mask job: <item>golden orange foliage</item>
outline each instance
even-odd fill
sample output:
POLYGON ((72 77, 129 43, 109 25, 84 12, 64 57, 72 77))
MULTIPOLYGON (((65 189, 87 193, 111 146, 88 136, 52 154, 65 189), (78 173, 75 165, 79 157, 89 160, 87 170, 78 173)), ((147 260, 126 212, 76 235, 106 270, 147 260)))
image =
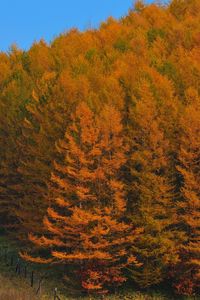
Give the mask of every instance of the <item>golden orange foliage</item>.
MULTIPOLYGON (((52 175, 52 184, 49 192, 56 196, 51 198, 47 216, 44 221, 47 237, 36 237, 30 236, 30 240, 38 246, 45 247, 51 251, 50 256, 58 262, 77 265, 82 287, 88 290, 106 292, 110 284, 120 284, 126 280, 121 270, 128 264, 137 264, 136 258, 128 261, 126 257, 132 243, 139 236, 139 231, 134 231, 132 225, 124 221, 126 205, 124 195, 124 184, 119 178, 119 171, 125 163, 125 148, 122 135, 122 126, 119 113, 113 106, 106 106, 101 112, 101 118, 96 117, 85 103, 80 103, 71 118, 71 124, 65 134, 65 138, 57 143, 57 149, 61 156, 59 161, 54 164, 55 169, 52 175), (101 176, 96 175, 101 170, 101 176)), ((41 258, 31 258, 32 261, 40 262, 41 258)), ((29 256, 24 253, 23 257, 30 260, 29 256)))
POLYGON ((96 29, 90 29, 83 32, 74 29, 60 35, 49 44, 42 40, 25 52, 13 45, 8 53, 0 53, 0 223, 2 228, 22 241, 27 249, 22 255, 24 259, 42 263, 70 264, 72 273, 79 272, 82 289, 100 293, 113 289, 128 279, 143 288, 172 280, 175 291, 181 294, 197 294, 199 287, 199 228, 200 178, 199 165, 200 99, 200 0, 173 0, 168 5, 146 4, 139 0, 129 11, 127 15, 118 20, 111 17, 96 29), (29 253, 30 243, 34 253, 29 253))

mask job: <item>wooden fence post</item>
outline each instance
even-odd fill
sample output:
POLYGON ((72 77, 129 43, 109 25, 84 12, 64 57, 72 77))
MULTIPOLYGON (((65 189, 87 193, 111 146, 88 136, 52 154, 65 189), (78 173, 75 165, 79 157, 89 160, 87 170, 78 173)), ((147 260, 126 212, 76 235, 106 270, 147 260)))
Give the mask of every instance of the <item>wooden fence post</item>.
POLYGON ((17 274, 20 275, 21 271, 21 265, 19 261, 18 270, 17 274))
POLYGON ((34 281, 34 271, 32 271, 31 274, 31 287, 33 287, 34 281))
POLYGON ((54 300, 57 300, 57 288, 55 288, 54 291, 54 300))
POLYGON ((2 260, 3 258, 3 248, 1 247, 0 253, 1 255, 0 256, 2 260))
POLYGON ((5 248, 4 258, 5 260, 5 264, 7 264, 7 248, 5 248))
POLYGON ((27 266, 25 264, 24 269, 24 276, 26 279, 27 275, 27 266))
POLYGON ((18 273, 19 263, 19 257, 17 260, 16 269, 15 267, 15 272, 18 273))
POLYGON ((10 262, 10 266, 13 266, 13 260, 14 262, 13 257, 11 254, 10 262))
POLYGON ((61 300, 57 293, 58 289, 56 287, 54 290, 54 300, 61 300))

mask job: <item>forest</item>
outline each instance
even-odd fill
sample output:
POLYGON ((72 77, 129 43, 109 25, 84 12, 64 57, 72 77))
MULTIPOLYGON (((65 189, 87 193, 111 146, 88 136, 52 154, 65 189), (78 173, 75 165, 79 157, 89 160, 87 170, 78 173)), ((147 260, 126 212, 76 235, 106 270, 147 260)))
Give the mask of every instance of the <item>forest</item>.
POLYGON ((72 29, 59 35, 49 44, 43 40, 34 43, 29 50, 24 51, 13 45, 8 52, 0 52, 0 233, 22 245, 21 258, 32 263, 46 264, 61 269, 66 282, 74 282, 83 293, 106 295, 127 284, 142 290, 167 283, 177 295, 198 295, 200 286, 200 0, 173 0, 168 4, 145 4, 140 0, 119 20, 110 17, 96 29, 90 28, 84 31, 72 29))

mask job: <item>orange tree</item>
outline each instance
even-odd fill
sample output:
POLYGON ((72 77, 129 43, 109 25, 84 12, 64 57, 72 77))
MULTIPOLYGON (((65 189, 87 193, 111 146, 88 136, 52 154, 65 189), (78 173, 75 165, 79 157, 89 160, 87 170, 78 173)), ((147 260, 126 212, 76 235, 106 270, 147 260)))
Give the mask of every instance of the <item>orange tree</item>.
POLYGON ((181 125, 182 131, 181 135, 180 148, 178 156, 178 162, 177 169, 179 173, 181 181, 180 192, 180 198, 177 206, 180 228, 183 232, 185 236, 180 248, 180 261, 175 270, 175 285, 177 292, 186 295, 195 293, 199 287, 200 273, 200 194, 200 187, 199 183, 200 173, 199 161, 200 157, 200 121, 199 98, 197 102, 187 107, 181 119, 181 125))
MULTIPOLYGON (((128 263, 138 264, 133 254, 127 259, 129 249, 141 230, 134 230, 132 226, 126 222, 125 214, 126 206, 123 183, 121 179, 121 168, 125 162, 125 148, 122 135, 122 126, 120 122, 120 114, 111 106, 106 106, 101 113, 101 117, 96 117, 86 104, 80 103, 72 117, 72 123, 65 133, 65 137, 57 143, 57 150, 60 156, 60 161, 55 161, 51 179, 50 193, 49 200, 51 204, 44 220, 47 234, 39 238, 30 234, 30 239, 37 245, 50 250, 50 260, 73 265, 80 279, 81 285, 86 291, 107 292, 110 285, 117 286, 126 280, 122 270, 128 263)), ((35 258, 23 253, 24 258, 39 262, 49 262, 49 259, 35 258)))
POLYGON ((152 94, 148 83, 144 81, 141 88, 143 92, 141 98, 137 102, 132 112, 132 117, 133 123, 129 130, 130 145, 129 162, 128 166, 130 170, 128 189, 129 195, 129 214, 133 224, 138 227, 144 226, 144 231, 133 247, 134 252, 137 253, 143 264, 140 269, 134 268, 131 269, 131 276, 142 288, 157 284, 163 280, 167 273, 167 270, 171 262, 176 263, 178 258, 176 245, 178 240, 179 233, 175 230, 176 218, 175 208, 173 203, 174 195, 174 187, 170 179, 169 167, 170 165, 168 151, 169 147, 168 142, 160 125, 160 119, 157 113, 156 102, 152 94))

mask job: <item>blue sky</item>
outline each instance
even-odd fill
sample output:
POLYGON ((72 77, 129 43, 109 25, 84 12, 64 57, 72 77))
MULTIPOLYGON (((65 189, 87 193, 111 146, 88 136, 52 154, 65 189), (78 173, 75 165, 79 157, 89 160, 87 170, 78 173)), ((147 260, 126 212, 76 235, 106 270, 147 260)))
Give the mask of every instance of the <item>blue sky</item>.
POLYGON ((2 0, 0 10, 0 51, 7 51, 12 43, 16 43, 21 49, 28 49, 34 41, 40 40, 42 38, 49 42, 60 33, 74 27, 84 30, 90 26, 95 27, 102 21, 104 21, 107 17, 111 15, 118 18, 126 14, 129 8, 132 7, 133 0, 2 0))

